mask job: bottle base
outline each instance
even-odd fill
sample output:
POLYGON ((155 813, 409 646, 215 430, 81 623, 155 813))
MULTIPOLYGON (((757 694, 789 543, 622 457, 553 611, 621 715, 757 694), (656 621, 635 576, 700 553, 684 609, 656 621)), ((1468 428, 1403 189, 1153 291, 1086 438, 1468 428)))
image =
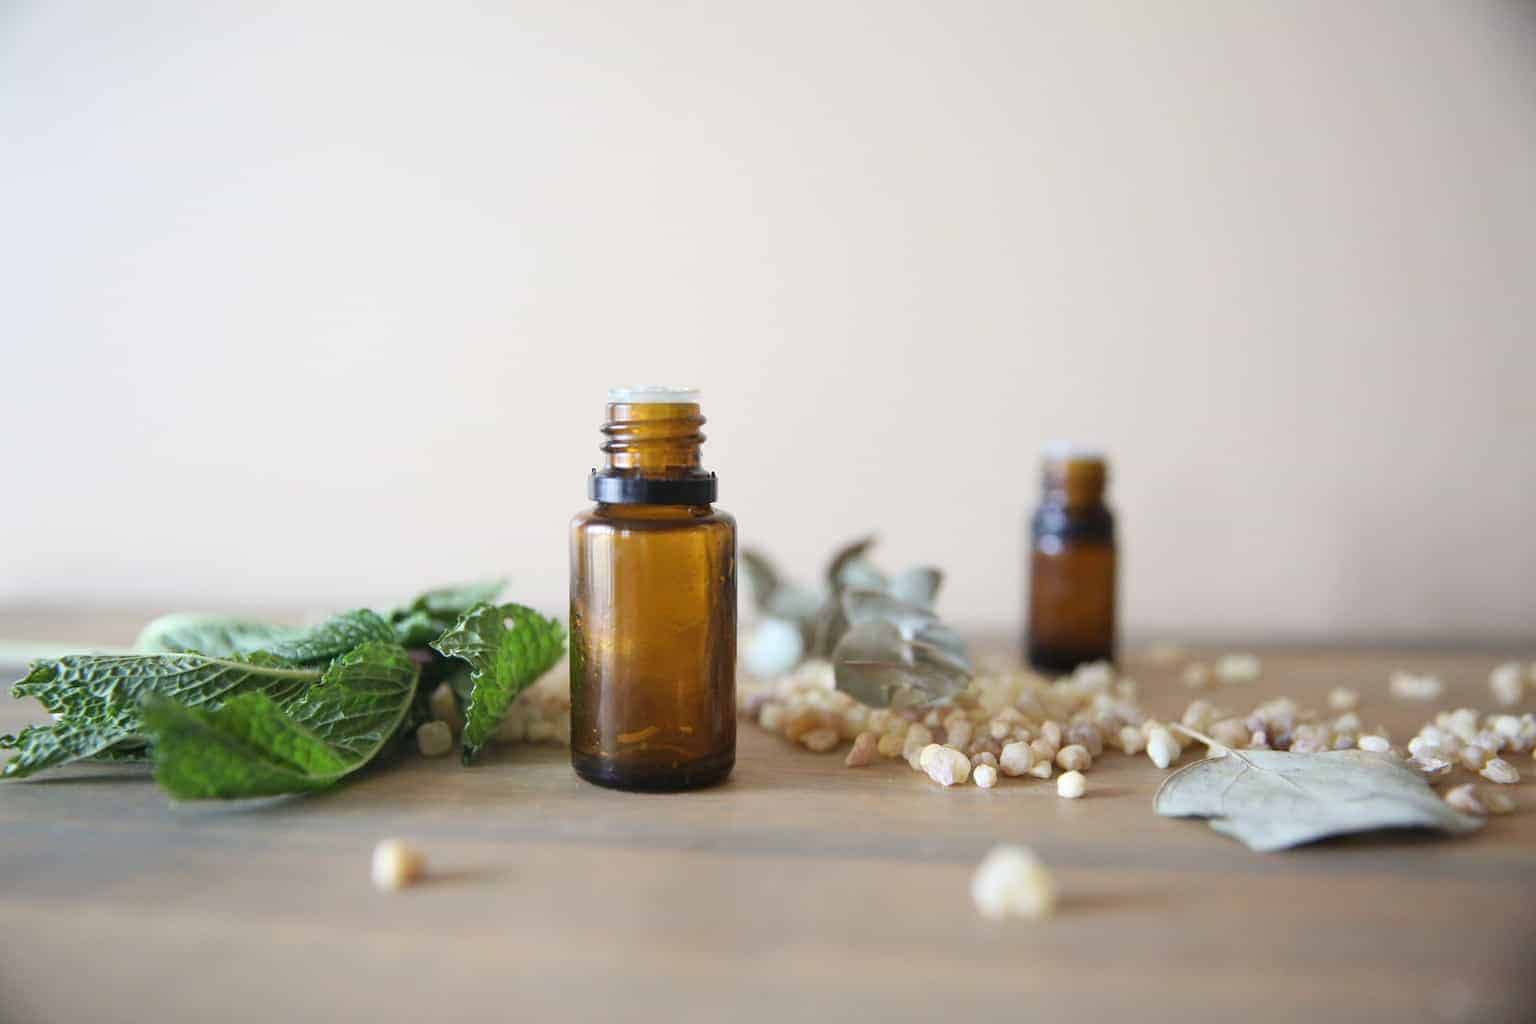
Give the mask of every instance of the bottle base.
POLYGON ((1050 675, 1060 675, 1069 674, 1082 665, 1103 661, 1115 664, 1115 653, 1113 649, 1083 650, 1038 647, 1032 646, 1027 650, 1027 661, 1030 667, 1040 672, 1050 675))
POLYGON ((578 776, 590 783, 612 789, 643 792, 672 792, 709 787, 725 781, 733 770, 735 757, 734 750, 724 752, 673 766, 646 765, 638 766, 620 764, 611 759, 572 752, 572 766, 578 776))

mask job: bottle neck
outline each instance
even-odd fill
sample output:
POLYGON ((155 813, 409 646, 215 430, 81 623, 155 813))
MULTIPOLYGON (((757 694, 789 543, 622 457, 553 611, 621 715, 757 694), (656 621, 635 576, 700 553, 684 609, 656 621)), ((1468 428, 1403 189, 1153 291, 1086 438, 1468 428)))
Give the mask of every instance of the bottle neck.
POLYGON ((700 449, 706 437, 700 430, 705 421, 697 403, 643 402, 609 402, 604 427, 603 466, 592 474, 591 497, 600 502, 618 504, 703 505, 713 502, 717 485, 713 474, 703 470, 700 449))
POLYGON ((649 478, 673 479, 686 477, 702 470, 700 449, 706 437, 700 430, 705 421, 697 404, 647 403, 610 403, 607 407, 607 420, 601 431, 607 437, 601 448, 605 455, 604 470, 649 478))
POLYGON ((1088 509, 1103 506, 1107 480, 1107 467, 1103 459, 1091 457, 1047 458, 1042 467, 1042 503, 1070 509, 1088 509))

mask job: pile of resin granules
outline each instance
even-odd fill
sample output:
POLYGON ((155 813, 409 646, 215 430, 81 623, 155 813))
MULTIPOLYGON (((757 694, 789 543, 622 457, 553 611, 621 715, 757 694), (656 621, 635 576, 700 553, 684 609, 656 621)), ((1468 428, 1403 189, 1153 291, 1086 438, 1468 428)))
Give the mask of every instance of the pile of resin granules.
MULTIPOLYGON (((897 757, 944 787, 971 781, 984 789, 997 785, 1001 776, 1056 780, 1059 795, 1073 799, 1086 792, 1084 773, 1109 752, 1146 756, 1161 770, 1179 760, 1186 744, 1196 739, 1227 749, 1268 749, 1307 753, 1355 748, 1400 759, 1432 781, 1445 780, 1459 767, 1497 785, 1519 781, 1519 772, 1503 755, 1528 755, 1536 746, 1536 714, 1480 714, 1468 708, 1442 712, 1400 749, 1381 728, 1365 729, 1354 709, 1359 695, 1339 688, 1329 695, 1330 714, 1304 709, 1288 697, 1268 700, 1246 713, 1233 713, 1206 699, 1192 700, 1177 723, 1159 721, 1142 710, 1137 684, 1101 662, 1054 681, 1017 666, 984 666, 966 689, 943 707, 874 710, 835 689, 832 666, 824 661, 810 661, 782 678, 743 689, 743 713, 762 727, 816 753, 831 753, 851 741, 844 764, 854 768, 897 757)), ((1480 814, 1514 809, 1508 794, 1465 784, 1447 790, 1443 796, 1458 809, 1480 814)), ((1231 655, 1217 670, 1218 678, 1246 682, 1258 675, 1257 658, 1231 655)))

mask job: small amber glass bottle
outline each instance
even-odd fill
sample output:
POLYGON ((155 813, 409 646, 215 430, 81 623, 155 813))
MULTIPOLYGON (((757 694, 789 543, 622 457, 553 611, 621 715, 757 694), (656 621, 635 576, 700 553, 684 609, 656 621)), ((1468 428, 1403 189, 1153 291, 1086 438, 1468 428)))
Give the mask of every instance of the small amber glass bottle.
POLYGON ((1108 473, 1103 455, 1058 443, 1046 446, 1043 456, 1043 491, 1041 503, 1032 519, 1028 606, 1027 659, 1032 666, 1048 672, 1068 672, 1083 663, 1114 660, 1116 644, 1116 549, 1114 516, 1103 501, 1108 473))
POLYGON ((601 785, 631 790, 673 790, 706 786, 726 779, 735 759, 736 529, 733 517, 713 507, 717 478, 701 466, 702 423, 697 392, 679 389, 627 388, 609 392, 604 465, 592 473, 588 491, 596 506, 576 516, 571 525, 571 737, 573 769, 584 779, 601 785))

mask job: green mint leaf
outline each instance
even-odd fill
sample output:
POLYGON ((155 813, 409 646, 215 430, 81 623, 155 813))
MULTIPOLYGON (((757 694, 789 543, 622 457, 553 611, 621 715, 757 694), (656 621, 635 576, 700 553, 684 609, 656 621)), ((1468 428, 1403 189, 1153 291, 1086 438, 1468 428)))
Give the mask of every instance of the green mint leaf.
POLYGON ((394 629, 396 641, 407 647, 426 647, 452 625, 471 608, 482 603, 493 602, 505 588, 506 582, 503 578, 429 590, 417 596, 407 606, 393 610, 388 617, 394 629))
POLYGON ((296 665, 261 652, 247 656, 215 657, 197 654, 75 655, 35 663, 29 675, 11 688, 13 698, 34 697, 59 721, 28 727, 16 736, 0 736, 0 749, 15 749, 18 755, 5 765, 4 776, 22 777, 81 758, 100 756, 112 747, 145 739, 140 703, 146 694, 156 694, 189 706, 216 706, 241 693, 260 692, 279 702, 291 699, 321 678, 320 669, 296 665))
POLYGON ((418 666, 405 649, 396 644, 374 642, 360 647, 334 660, 319 684, 309 688, 284 709, 293 719, 344 753, 365 760, 372 757, 395 731, 410 706, 416 690, 418 666))
POLYGON ((21 778, 42 770, 78 760, 103 758, 126 736, 131 736, 141 727, 136 710, 131 719, 120 716, 106 716, 95 722, 78 725, 63 721, 42 725, 29 725, 16 735, 0 735, 0 749, 12 749, 17 753, 4 767, 4 776, 21 778))
POLYGON ((303 664, 323 662, 367 642, 393 640, 395 630, 374 611, 360 609, 336 615, 317 625, 309 627, 287 627, 214 616, 176 614, 164 616, 151 622, 141 633, 136 644, 137 650, 148 653, 171 653, 194 652, 215 657, 252 654, 261 651, 292 662, 303 664))
POLYGON ((409 709, 416 691, 417 666, 404 649, 392 643, 368 643, 336 659, 319 682, 285 707, 260 692, 240 694, 216 709, 190 707, 155 694, 147 696, 141 712, 154 749, 157 782, 178 799, 243 798, 307 792, 327 787, 370 762, 392 737, 409 709))
POLYGON ((426 647, 452 624, 453 619, 436 616, 424 611, 407 612, 392 622, 395 641, 407 647, 426 647))
POLYGON ((494 579, 430 590, 418 596, 411 605, 412 609, 442 615, 461 616, 478 604, 494 602, 506 587, 506 579, 494 579))
POLYGON ((489 605, 483 604, 472 608, 432 645, 441 654, 466 660, 471 668, 471 691, 466 711, 462 747, 464 764, 470 763, 495 732, 515 697, 548 670, 564 653, 566 637, 563 625, 518 604, 489 605))

